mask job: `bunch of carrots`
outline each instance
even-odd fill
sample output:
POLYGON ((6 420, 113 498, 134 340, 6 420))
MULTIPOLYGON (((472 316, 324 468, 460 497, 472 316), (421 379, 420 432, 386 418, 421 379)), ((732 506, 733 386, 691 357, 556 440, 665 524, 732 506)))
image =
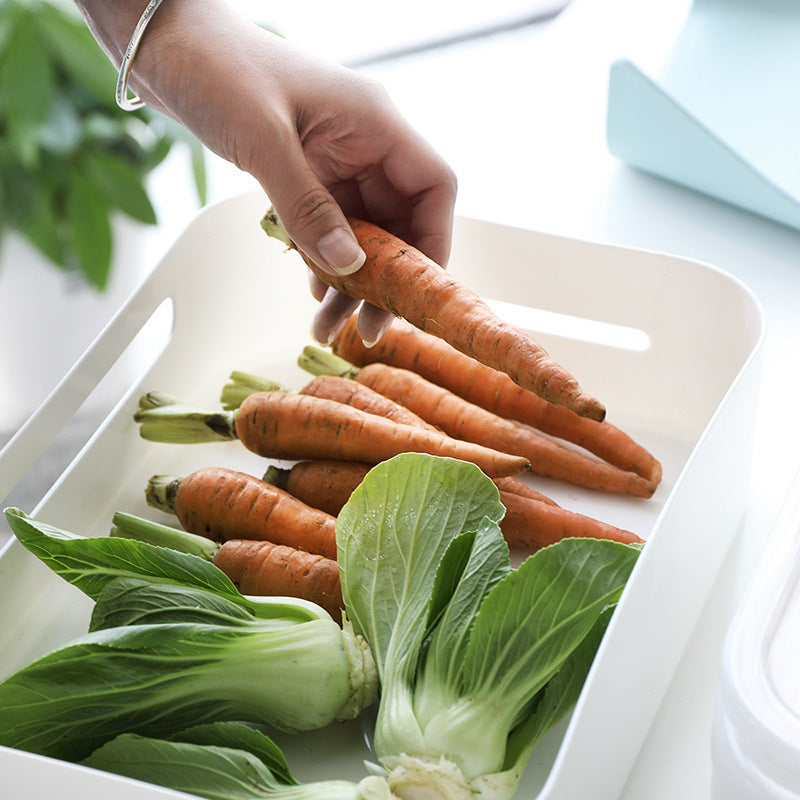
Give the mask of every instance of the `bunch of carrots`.
MULTIPOLYGON (((659 460, 624 432, 605 420, 605 407, 582 391, 576 381, 527 336, 494 318, 484 304, 421 254, 376 228, 360 222, 353 227, 368 256, 366 267, 336 284, 336 289, 392 310, 399 317, 374 347, 364 347, 353 316, 331 345, 331 352, 309 346, 297 362, 314 376, 299 392, 257 376, 235 371, 221 394, 222 411, 205 412, 153 393, 142 398, 136 417, 142 437, 159 441, 190 442, 237 439, 249 450, 268 459, 294 462, 291 467, 270 466, 261 478, 214 465, 183 476, 153 475, 145 492, 150 505, 174 515, 184 530, 220 543, 213 560, 245 594, 293 595, 317 602, 340 619, 341 597, 336 560, 336 515, 373 465, 403 452, 422 452, 472 461, 495 481, 507 513, 500 526, 510 546, 531 552, 566 537, 606 538, 628 543, 644 541, 636 534, 570 510, 535 489, 522 477, 539 475, 602 492, 648 499, 663 477, 659 460), (391 287, 407 284, 411 274, 418 287, 410 309, 391 294, 391 287), (375 277, 391 271, 387 281, 375 277)), ((279 222, 268 214, 262 226, 280 238, 279 222)))

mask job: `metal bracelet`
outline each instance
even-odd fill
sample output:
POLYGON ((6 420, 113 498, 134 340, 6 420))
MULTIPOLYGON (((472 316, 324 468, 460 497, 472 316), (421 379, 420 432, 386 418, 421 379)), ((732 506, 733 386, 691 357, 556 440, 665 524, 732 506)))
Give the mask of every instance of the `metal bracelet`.
POLYGON ((132 111, 144 106, 144 102, 137 96, 128 97, 128 81, 134 58, 148 24, 163 0, 150 0, 143 12, 134 30, 123 57, 120 68, 116 89, 116 103, 123 111, 132 111))

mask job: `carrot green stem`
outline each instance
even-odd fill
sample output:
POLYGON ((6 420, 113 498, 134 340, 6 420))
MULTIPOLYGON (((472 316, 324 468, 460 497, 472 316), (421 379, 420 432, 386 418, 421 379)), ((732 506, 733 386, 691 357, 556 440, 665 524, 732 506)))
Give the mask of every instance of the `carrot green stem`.
POLYGON ((277 239, 287 245, 288 249, 297 249, 295 244, 288 235, 278 217, 274 207, 270 207, 264 216, 261 221, 261 226, 268 236, 277 239))
POLYGON ((211 412, 181 403, 167 395, 156 392, 152 392, 140 398, 139 409, 134 415, 134 420, 140 424, 140 435, 145 439, 160 442, 189 444, 233 440, 238 438, 235 429, 236 410, 211 412))
POLYGON ((361 369, 351 363, 330 352, 314 346, 306 346, 298 358, 298 365, 306 371, 316 376, 333 375, 354 379, 361 369))
POLYGON ((218 544, 206 538, 173 527, 121 512, 116 512, 113 517, 109 536, 120 538, 132 539, 158 546, 165 547, 200 557, 213 563, 214 558, 219 548, 218 544))
POLYGON ((148 504, 153 507, 170 514, 175 514, 175 500, 180 484, 180 478, 176 476, 159 474, 152 476, 149 480, 145 493, 145 497, 148 504))
POLYGON ((262 478, 264 482, 272 485, 284 490, 286 490, 288 478, 290 471, 289 469, 281 468, 274 465, 270 465, 265 472, 262 478))
POLYGON ((234 410, 238 408, 246 397, 254 393, 262 391, 276 391, 291 392, 291 389, 277 382, 249 373, 241 371, 232 371, 229 381, 222 389, 220 399, 224 409, 229 410, 234 410))

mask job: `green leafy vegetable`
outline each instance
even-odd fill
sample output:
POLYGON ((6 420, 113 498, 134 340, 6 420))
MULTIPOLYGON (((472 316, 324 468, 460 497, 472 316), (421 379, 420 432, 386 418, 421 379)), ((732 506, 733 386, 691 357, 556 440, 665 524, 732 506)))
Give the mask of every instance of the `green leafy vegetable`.
POLYGON ((156 582, 166 582, 207 590, 228 599, 234 603, 252 608, 252 603, 243 597, 224 573, 201 557, 129 539, 85 538, 40 521, 32 519, 20 509, 12 508, 5 511, 8 524, 19 541, 57 574, 96 601, 109 581, 122 577, 146 578, 156 582))
POLYGON ((90 633, 30 663, 0 683, 0 744, 71 760, 79 759, 117 735, 130 732, 159 737, 199 723, 234 720, 266 724, 288 731, 315 729, 338 719, 352 718, 376 699, 377 683, 370 651, 348 628, 342 629, 324 610, 310 603, 283 598, 244 598, 222 572, 205 559, 145 543, 118 538, 85 539, 30 518, 17 509, 7 509, 6 516, 18 539, 48 566, 96 600, 90 633))
POLYGON ((391 796, 385 783, 368 778, 358 784, 342 780, 331 780, 300 785, 292 776, 280 751, 267 736, 242 724, 222 723, 189 729, 164 740, 147 738, 130 734, 122 735, 100 748, 84 761, 86 765, 150 782, 213 800, 258 800, 263 797, 284 800, 387 800, 391 796))
POLYGON ((480 797, 505 800, 514 794, 534 746, 576 703, 615 607, 641 548, 602 540, 568 539, 539 551, 513 570, 499 524, 504 512, 496 485, 473 464, 409 452, 373 467, 340 513, 337 526, 338 555, 347 614, 344 631, 314 604, 242 597, 209 560, 208 548, 190 538, 185 545, 198 556, 149 543, 182 543, 174 530, 128 515, 115 515, 112 538, 85 539, 33 520, 17 510, 6 511, 11 527, 29 550, 96 601, 89 634, 42 657, 0 683, 0 743, 72 760, 218 800, 253 798, 372 800, 480 797), (277 747, 251 727, 224 723, 258 723, 296 731, 319 727, 337 718, 351 718, 376 699, 375 674, 382 688, 375 726, 373 775, 358 784, 336 781, 297 786, 277 747), (127 531, 150 542, 120 539, 127 531))
POLYGON ((372 469, 340 514, 336 532, 343 571, 343 594, 350 618, 372 648, 381 679, 381 698, 375 730, 375 749, 395 793, 416 798, 420 786, 435 786, 443 799, 476 792, 487 798, 509 797, 514 791, 533 745, 576 701, 609 613, 617 601, 638 556, 639 548, 601 540, 569 539, 537 552, 512 571, 499 527, 498 494, 494 484, 470 463, 405 453, 372 469))

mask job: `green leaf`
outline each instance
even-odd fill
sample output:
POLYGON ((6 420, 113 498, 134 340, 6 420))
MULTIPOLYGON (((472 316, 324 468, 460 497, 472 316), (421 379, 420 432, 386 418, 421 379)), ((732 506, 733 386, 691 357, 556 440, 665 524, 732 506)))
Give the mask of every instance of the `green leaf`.
POLYGON ((288 786, 299 785, 290 770, 282 751, 267 735, 249 726, 231 722, 222 722, 192 727, 173 735, 170 740, 199 745, 215 745, 242 750, 256 756, 273 774, 279 782, 288 786))
POLYGON ((153 783, 189 794, 216 800, 258 800, 263 797, 279 800, 364 800, 357 785, 348 781, 332 780, 300 785, 291 778, 280 750, 266 736, 241 724, 226 723, 195 728, 163 740, 145 738, 137 735, 125 734, 105 745, 83 762, 89 766, 153 783), (283 762, 283 768, 276 764, 277 759, 283 762))
POLYGON ((157 222, 155 211, 150 201, 139 171, 127 160, 105 153, 87 154, 86 163, 87 174, 108 205, 118 209, 134 219, 147 224, 153 224, 157 222))
POLYGON ((287 730, 311 730, 330 724, 347 699, 352 685, 338 624, 322 619, 294 625, 270 622, 244 627, 192 624, 138 625, 93 632, 30 663, 0 683, 0 745, 70 760, 81 759, 117 735, 128 732, 154 736, 166 736, 193 725, 230 720, 270 725, 287 730))
POLYGON ((0 104, 8 129, 4 135, 25 138, 32 136, 37 125, 48 117, 55 90, 55 77, 52 65, 34 24, 33 16, 27 13, 19 13, 16 17, 13 25, 8 33, 0 62, 0 104))
POLYGON ((451 674, 425 670, 416 689, 424 701, 424 731, 426 740, 435 741, 460 767, 469 780, 500 771, 508 759, 506 751, 510 732, 518 725, 536 696, 582 644, 606 610, 617 602, 639 554, 638 548, 610 541, 577 538, 566 539, 536 552, 494 586, 484 599, 474 621, 455 687, 451 674), (481 749, 474 748, 476 731, 481 729, 481 749), (436 706, 437 687, 440 697, 438 710, 436 706))
POLYGON ((538 695, 526 720, 511 733, 506 752, 506 763, 503 769, 512 771, 515 775, 520 773, 534 748, 549 730, 559 722, 573 707, 581 694, 588 674, 615 607, 609 607, 600 616, 588 634, 581 641, 538 695))
MULTIPOLYGON (((65 72, 73 82, 90 92, 93 97, 104 104, 109 109, 116 108, 114 97, 116 78, 115 69, 92 35, 84 21, 74 12, 64 10, 50 3, 42 3, 37 6, 36 21, 41 39, 40 46, 42 53, 46 49, 54 60, 65 72)), ((118 109, 120 115, 126 113, 118 109)))
POLYGON ((129 625, 159 624, 177 622, 190 622, 235 626, 255 622, 256 617, 249 609, 220 595, 203 589, 172 584, 154 583, 150 580, 135 578, 117 578, 108 582, 98 596, 92 615, 89 630, 92 631, 129 625))
POLYGON ((59 222, 58 203, 56 192, 56 187, 43 180, 40 185, 24 215, 19 221, 18 225, 19 229, 31 244, 35 246, 41 253, 55 265, 62 268, 66 267, 66 257, 62 232, 59 222))
MULTIPOLYGON (((445 557, 440 564, 436 582, 455 583, 437 620, 426 654, 424 673, 435 677, 430 681, 420 680, 415 697, 415 709, 420 723, 424 726, 432 715, 441 708, 447 689, 452 690, 451 699, 455 701, 461 688, 460 679, 474 621, 488 592, 511 571, 508 548, 497 523, 486 519, 484 526, 476 534, 465 534, 453 543, 469 543, 469 550, 461 556, 464 561, 463 569, 456 572, 445 557)), ((437 605, 437 586, 434 590, 434 605, 437 605)))
POLYGON ((203 207, 207 202, 208 191, 207 180, 206 152, 204 146, 196 140, 190 143, 191 165, 199 204, 203 207))
POLYGON ((79 171, 75 170, 67 190, 66 205, 66 219, 68 226, 70 245, 80 269, 89 283, 99 289, 105 288, 109 277, 112 254, 112 237, 108 206, 100 197, 92 183, 79 171))
POLYGON ((206 590, 247 608, 252 607, 222 571, 203 558, 132 540, 101 537, 97 538, 84 538, 42 522, 34 520, 18 509, 7 509, 5 513, 9 526, 22 544, 57 574, 96 601, 109 581, 122 577, 142 578, 206 590))
POLYGON ((437 567, 453 539, 464 531, 476 531, 482 526, 484 517, 499 522, 505 511, 494 483, 472 464, 452 459, 407 452, 386 461, 371 470, 340 512, 337 524, 338 557, 342 570, 342 588, 348 617, 369 643, 382 679, 390 672, 411 674, 416 665, 419 648, 426 632, 431 597, 437 567))
POLYGON ((512 705, 513 698, 521 698, 524 703, 539 691, 591 629, 605 609, 617 601, 639 555, 639 549, 610 541, 587 539, 566 539, 556 544, 537 551, 498 584, 487 596, 475 621, 463 667, 465 693, 495 698, 503 706, 512 705))

